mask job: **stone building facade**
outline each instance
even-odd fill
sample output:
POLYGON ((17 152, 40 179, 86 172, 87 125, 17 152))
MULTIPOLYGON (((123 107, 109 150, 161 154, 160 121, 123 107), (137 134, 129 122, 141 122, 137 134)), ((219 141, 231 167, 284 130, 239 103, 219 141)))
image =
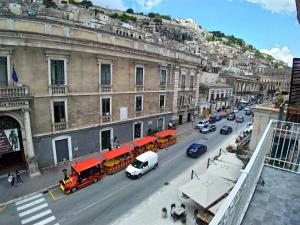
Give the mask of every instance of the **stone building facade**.
MULTIPOLYGON (((18 19, 0 18, 0 57, 1 61, 0 114, 1 130, 17 128, 21 145, 21 158, 28 166, 31 174, 38 173, 38 168, 52 166, 77 157, 94 152, 107 150, 110 146, 114 147, 118 143, 125 143, 146 136, 150 131, 166 129, 169 122, 182 123, 193 119, 197 112, 197 100, 199 92, 198 88, 202 62, 200 57, 194 56, 178 51, 147 43, 142 40, 123 37, 110 33, 78 26, 72 26, 48 20, 36 19, 18 19), (10 77, 14 69, 18 78, 17 83, 10 77)), ((1 156, 10 155, 14 157, 15 152, 11 149, 1 156)))

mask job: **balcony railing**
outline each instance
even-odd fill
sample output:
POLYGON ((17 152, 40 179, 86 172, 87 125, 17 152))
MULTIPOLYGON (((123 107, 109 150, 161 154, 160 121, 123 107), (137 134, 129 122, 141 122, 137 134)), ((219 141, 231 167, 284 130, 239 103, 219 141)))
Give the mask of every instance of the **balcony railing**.
POLYGON ((103 93, 104 92, 105 93, 113 91, 112 90, 112 86, 110 85, 101 85, 100 83, 99 87, 99 91, 103 93))
POLYGON ((165 107, 161 107, 163 108, 160 108, 160 113, 166 112, 165 111, 165 107))
POLYGON ((240 225, 247 210, 263 169, 264 165, 266 165, 282 169, 287 171, 291 171, 300 174, 300 156, 297 144, 300 134, 300 124, 293 123, 282 121, 277 121, 271 120, 268 125, 249 162, 232 190, 212 220, 208 225, 240 225))
POLYGON ((105 115, 107 116, 102 116, 101 119, 102 124, 103 123, 107 123, 111 122, 111 115, 105 115))
POLYGON ((144 91, 144 85, 135 85, 135 91, 144 91))
POLYGON ((159 88, 161 90, 166 90, 166 85, 160 85, 159 88))
POLYGON ((143 116, 143 112, 141 111, 139 112, 135 112, 135 117, 139 117, 143 116))
POLYGON ((50 85, 49 88, 49 93, 52 95, 64 95, 68 93, 68 86, 66 85, 50 85))
POLYGON ((12 98, 27 97, 29 94, 29 88, 26 86, 7 86, 3 87, 0 87, 0 98, 12 98))
POLYGON ((60 122, 58 123, 54 123, 52 126, 52 128, 53 132, 58 131, 67 130, 69 127, 69 122, 60 122))

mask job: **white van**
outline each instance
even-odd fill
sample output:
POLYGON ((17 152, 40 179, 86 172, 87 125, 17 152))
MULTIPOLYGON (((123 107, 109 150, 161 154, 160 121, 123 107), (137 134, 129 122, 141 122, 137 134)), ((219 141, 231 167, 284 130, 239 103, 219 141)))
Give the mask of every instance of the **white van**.
POLYGON ((158 167, 158 154, 154 152, 150 151, 149 151, 140 155, 133 161, 131 165, 129 165, 126 169, 126 176, 129 177, 135 177, 139 178, 144 174, 150 170, 154 168, 154 169, 158 167))

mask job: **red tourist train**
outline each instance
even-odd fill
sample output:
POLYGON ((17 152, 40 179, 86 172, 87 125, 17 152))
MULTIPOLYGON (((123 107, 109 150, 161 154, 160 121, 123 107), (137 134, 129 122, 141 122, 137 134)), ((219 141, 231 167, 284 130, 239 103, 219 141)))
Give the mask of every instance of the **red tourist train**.
POLYGON ((162 149, 174 144, 175 144, 177 139, 175 130, 166 130, 157 133, 153 136, 147 136, 138 140, 131 142, 132 146, 126 145, 113 149, 110 151, 101 154, 100 157, 104 159, 102 161, 94 157, 74 163, 71 167, 71 174, 67 175, 67 169, 64 170, 64 178, 60 182, 60 188, 63 192, 67 194, 75 192, 80 189, 89 185, 96 182, 102 178, 103 172, 109 175, 117 172, 125 168, 139 155, 143 153, 148 151, 152 151, 156 152, 160 149, 162 149))

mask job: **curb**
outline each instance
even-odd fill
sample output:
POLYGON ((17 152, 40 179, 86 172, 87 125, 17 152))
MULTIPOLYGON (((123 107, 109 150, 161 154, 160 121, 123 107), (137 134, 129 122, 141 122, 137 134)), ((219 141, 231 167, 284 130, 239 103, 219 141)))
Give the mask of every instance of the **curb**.
POLYGON ((54 188, 58 186, 58 184, 56 184, 51 186, 50 186, 42 189, 38 191, 36 191, 32 193, 16 198, 3 203, 0 203, 0 207, 6 206, 8 205, 16 202, 27 198, 35 195, 41 193, 48 192, 49 190, 54 188))
MULTIPOLYGON (((42 189, 38 191, 36 191, 32 193, 16 198, 3 203, 0 203, 0 207, 6 206, 8 205, 24 199, 35 195, 41 193, 48 192, 49 190, 54 188, 58 186, 58 184, 57 184, 50 186, 42 189)), ((193 130, 193 128, 189 128, 189 129, 183 131, 177 134, 177 135, 181 135, 191 130, 193 130)))

